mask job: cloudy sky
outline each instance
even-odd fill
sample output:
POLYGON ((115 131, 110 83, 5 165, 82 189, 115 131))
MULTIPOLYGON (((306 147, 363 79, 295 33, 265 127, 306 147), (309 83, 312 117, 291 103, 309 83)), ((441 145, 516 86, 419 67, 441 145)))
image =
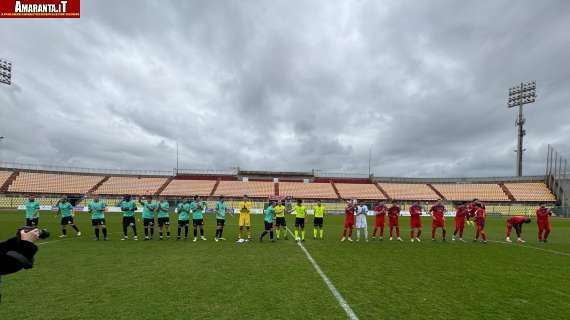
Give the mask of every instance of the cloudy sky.
POLYGON ((522 81, 537 80, 538 102, 525 108, 527 123, 525 175, 544 173, 547 144, 552 144, 570 158, 570 1, 207 1, 83 1, 80 19, 0 19, 0 57, 13 61, 13 86, 0 85, 0 134, 7 137, 0 144, 2 161, 105 168, 144 169, 171 169, 175 166, 176 142, 179 142, 181 167, 207 169, 241 168, 265 170, 309 170, 313 168, 336 171, 368 172, 368 150, 372 149, 372 171, 378 176, 479 176, 515 174, 516 111, 505 108, 508 88, 522 81))

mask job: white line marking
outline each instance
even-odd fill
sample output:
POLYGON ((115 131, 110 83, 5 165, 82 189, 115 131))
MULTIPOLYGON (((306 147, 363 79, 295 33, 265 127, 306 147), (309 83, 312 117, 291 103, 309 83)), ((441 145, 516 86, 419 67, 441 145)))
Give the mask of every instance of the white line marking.
MULTIPOLYGON (((313 266, 314 268, 321 277, 329 289, 340 305, 346 313, 349 319, 354 320, 358 320, 357 316, 347 302, 336 288, 331 281, 325 274, 301 242, 297 242, 297 243, 313 266)), ((291 235, 294 239, 294 235, 288 227, 287 230, 291 235)))
POLYGON ((37 243, 38 246, 41 245, 57 242, 71 239, 69 238, 64 238, 60 239, 57 239, 43 242, 37 243))
POLYGON ((570 253, 564 252, 548 249, 541 248, 528 245, 521 244, 509 243, 504 241, 500 241, 488 240, 490 242, 496 243, 513 246, 522 247, 537 250, 546 252, 558 255, 566 256, 570 256, 570 253))

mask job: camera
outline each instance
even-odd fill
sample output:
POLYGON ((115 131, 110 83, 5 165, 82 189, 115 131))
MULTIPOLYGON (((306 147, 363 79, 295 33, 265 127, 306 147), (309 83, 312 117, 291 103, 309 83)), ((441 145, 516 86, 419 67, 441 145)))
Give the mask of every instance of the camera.
POLYGON ((16 235, 19 240, 20 238, 20 232, 23 231, 26 233, 27 233, 36 229, 39 229, 40 232, 39 237, 41 239, 45 239, 49 237, 50 235, 49 231, 46 229, 41 229, 34 227, 25 226, 19 229, 18 228, 16 235))

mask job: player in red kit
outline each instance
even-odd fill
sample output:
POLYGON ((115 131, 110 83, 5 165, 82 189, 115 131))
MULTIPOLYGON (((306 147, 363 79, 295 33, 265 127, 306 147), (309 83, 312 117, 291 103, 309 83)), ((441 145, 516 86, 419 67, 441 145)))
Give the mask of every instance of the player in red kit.
POLYGON ((531 218, 524 216, 512 216, 514 217, 510 217, 507 221, 506 228, 506 241, 508 242, 512 242, 510 238, 510 236, 512 228, 514 228, 516 232, 517 236, 517 242, 524 243, 525 241, 521 238, 522 230, 522 226, 524 223, 528 223, 527 224, 531 222, 531 218))
POLYGON ((374 207, 375 217, 375 224, 372 239, 375 240, 379 232, 379 240, 383 240, 384 235, 385 221, 385 217, 387 213, 388 209, 384 204, 385 203, 380 202, 374 207))
POLYGON ((432 226, 431 231, 432 241, 436 241, 435 236, 437 228, 441 228, 442 230, 442 240, 446 242, 446 232, 444 215, 445 211, 445 207, 443 205, 439 200, 435 205, 431 207, 430 211, 429 211, 432 216, 432 226))
POLYGON ((546 208, 544 203, 541 203, 539 208, 536 211, 537 220, 538 228, 538 241, 546 243, 551 230, 551 227, 549 219, 552 214, 551 210, 548 208, 546 208))
POLYGON ((415 202, 409 209, 410 217, 410 241, 413 242, 415 241, 420 242, 420 238, 422 231, 423 226, 421 220, 422 208, 419 202, 415 202))
POLYGON ((348 201, 346 206, 345 209, 345 213, 344 228, 342 237, 340 241, 343 242, 347 239, 351 242, 353 241, 352 238, 352 233, 354 225, 354 221, 355 207, 353 201, 348 201))
POLYGON ((474 242, 478 240, 480 236, 482 237, 482 241, 483 243, 487 243, 487 236, 485 230, 484 231, 486 216, 486 211, 485 206, 481 203, 476 201, 475 205, 477 209, 476 208, 475 214, 476 232, 474 242))
POLYGON ((460 241, 464 241, 463 239, 463 235, 465 224, 466 219, 469 219, 469 210, 465 203, 459 203, 456 207, 456 214, 454 219, 455 223, 455 228, 452 236, 452 240, 454 241, 456 240, 456 236, 459 235, 459 239, 460 241))
POLYGON ((390 208, 389 207, 388 211, 390 235, 389 241, 393 239, 393 233, 394 229, 395 229, 398 242, 399 241, 403 241, 400 236, 399 221, 400 211, 401 211, 399 206, 394 202, 390 208))

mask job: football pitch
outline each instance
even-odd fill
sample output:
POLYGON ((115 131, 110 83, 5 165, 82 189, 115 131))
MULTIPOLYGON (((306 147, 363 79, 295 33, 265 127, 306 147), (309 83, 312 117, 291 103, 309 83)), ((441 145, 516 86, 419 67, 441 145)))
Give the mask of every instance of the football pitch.
MULTIPOLYGON (((107 214, 110 241, 94 241, 88 214, 80 214, 77 220, 83 236, 77 239, 71 230, 69 238, 59 239, 59 220, 52 212, 41 212, 40 226, 49 228, 53 237, 40 241, 34 268, 3 277, 0 319, 344 319, 348 318, 346 307, 359 319, 565 319, 570 315, 570 220, 552 219, 553 229, 549 243, 537 243, 536 238, 536 222, 524 226, 523 235, 528 242, 524 245, 504 243, 505 218, 489 218, 486 224, 490 242, 485 244, 471 242, 474 229, 466 227, 466 243, 430 241, 429 220, 424 218, 423 242, 409 243, 408 218, 401 218, 403 241, 338 242, 342 226, 342 217, 326 217, 325 222, 325 240, 312 240, 311 218, 303 245, 314 260, 314 265, 300 246, 292 240, 260 243, 257 239, 262 229, 262 216, 253 216, 254 242, 236 245, 237 217, 228 217, 224 235, 228 240, 224 242, 213 242, 215 220, 207 214, 205 227, 208 241, 162 240, 142 241, 121 241, 120 214, 107 214), (339 294, 346 303, 345 310, 333 292, 339 294), (324 278, 330 280, 330 287, 325 283, 324 278), (322 272, 322 276, 315 267, 315 263, 322 272)), ((23 224, 24 212, 2 211, 0 215, 0 238, 5 239, 15 234, 15 230, 23 224)), ((452 232, 452 220, 447 218, 448 232, 452 232)), ((140 222, 138 226, 139 238, 143 230, 140 222)), ((369 216, 369 233, 373 221, 369 216)), ((288 217, 290 228, 294 218, 288 217)))

